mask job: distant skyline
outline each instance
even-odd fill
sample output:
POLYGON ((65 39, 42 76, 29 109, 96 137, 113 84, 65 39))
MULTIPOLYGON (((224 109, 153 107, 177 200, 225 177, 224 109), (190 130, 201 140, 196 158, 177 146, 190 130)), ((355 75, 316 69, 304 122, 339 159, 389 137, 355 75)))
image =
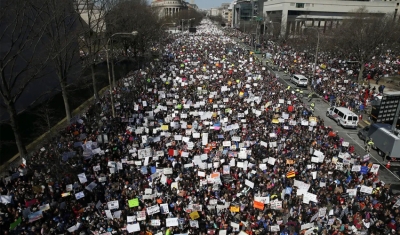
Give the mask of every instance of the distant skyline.
MULTIPOLYGON (((230 3, 233 1, 231 0, 194 0, 195 4, 201 9, 208 9, 220 7, 222 3, 230 3)), ((190 0, 187 0, 187 2, 190 2, 190 0)))
MULTIPOLYGON (((222 3, 230 3, 233 1, 231 0, 194 0, 194 2, 199 8, 200 9, 204 9, 204 10, 213 8, 217 8, 221 6, 222 3)), ((190 0, 185 0, 185 1, 190 3, 192 1, 190 0)), ((150 4, 153 0, 147 0, 150 4)))

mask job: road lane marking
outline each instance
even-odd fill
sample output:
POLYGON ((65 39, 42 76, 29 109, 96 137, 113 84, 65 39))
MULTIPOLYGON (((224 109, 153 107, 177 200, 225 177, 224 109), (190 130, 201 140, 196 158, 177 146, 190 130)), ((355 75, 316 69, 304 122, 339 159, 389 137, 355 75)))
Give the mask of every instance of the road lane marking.
MULTIPOLYGON (((281 76, 280 71, 276 71, 270 70, 276 75, 274 76, 278 75, 279 77, 278 79, 290 86, 292 85, 292 83, 284 79, 284 75, 281 76)), ((369 154, 375 161, 386 169, 397 179, 400 180, 400 178, 394 173, 390 170, 383 164, 378 160, 371 154, 369 154)), ((360 149, 365 149, 364 146, 360 145, 356 140, 347 133, 345 133, 351 140, 359 146, 362 148, 360 149)), ((321 110, 316 107, 315 108, 315 109, 321 111, 321 110)), ((304 101, 303 99, 303 103, 305 103, 304 101)), ((303 98, 305 98, 304 96, 303 98)))
MULTIPOLYGON (((370 155, 369 153, 370 157, 374 158, 377 162, 379 164, 389 171, 396 179, 400 180, 400 177, 399 177, 389 169, 376 158, 371 154, 370 155)), ((365 149, 364 146, 361 145, 357 142, 359 141, 357 141, 347 133, 346 134, 349 138, 353 140, 354 144, 355 143, 363 149, 365 149)))

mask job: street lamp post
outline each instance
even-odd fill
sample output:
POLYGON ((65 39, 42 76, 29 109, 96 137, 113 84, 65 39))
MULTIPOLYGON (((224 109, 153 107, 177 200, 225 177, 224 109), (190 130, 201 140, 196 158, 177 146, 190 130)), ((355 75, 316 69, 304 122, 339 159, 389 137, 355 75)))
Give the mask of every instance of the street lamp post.
POLYGON ((123 35, 128 35, 135 36, 139 33, 136 31, 134 31, 130 33, 116 33, 110 36, 107 41, 106 44, 106 57, 107 63, 108 77, 110 90, 110 94, 112 110, 112 116, 115 117, 114 96, 113 98, 113 88, 117 85, 115 84, 115 80, 114 78, 114 83, 112 83, 111 78, 110 69, 109 58, 108 45, 111 40, 114 36, 123 35))
POLYGON ((316 72, 316 68, 318 60, 319 43, 320 39, 320 33, 318 29, 318 28, 311 27, 307 28, 309 27, 303 27, 303 29, 312 29, 316 31, 317 33, 317 41, 315 57, 315 63, 313 69, 312 81, 314 80, 316 72))
POLYGON ((257 16, 253 16, 252 20, 253 22, 252 26, 253 28, 255 24, 256 28, 255 26, 255 32, 253 40, 254 51, 256 51, 257 47, 256 49, 256 44, 257 44, 259 40, 258 36, 259 30, 259 25, 258 18, 257 16))

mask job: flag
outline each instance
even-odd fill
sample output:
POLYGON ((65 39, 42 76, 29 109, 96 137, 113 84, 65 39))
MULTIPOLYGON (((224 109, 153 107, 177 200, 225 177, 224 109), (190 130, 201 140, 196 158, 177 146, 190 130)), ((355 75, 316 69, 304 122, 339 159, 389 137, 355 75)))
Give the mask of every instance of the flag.
POLYGON ((296 175, 295 171, 290 171, 286 174, 287 178, 291 178, 296 176, 296 175))

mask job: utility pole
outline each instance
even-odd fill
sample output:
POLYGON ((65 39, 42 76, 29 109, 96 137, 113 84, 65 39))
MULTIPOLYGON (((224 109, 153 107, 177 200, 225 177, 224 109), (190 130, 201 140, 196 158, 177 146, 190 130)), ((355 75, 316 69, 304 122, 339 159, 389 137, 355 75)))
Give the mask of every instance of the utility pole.
POLYGON ((253 19, 254 15, 254 0, 249 1, 251 2, 251 19, 253 19))

